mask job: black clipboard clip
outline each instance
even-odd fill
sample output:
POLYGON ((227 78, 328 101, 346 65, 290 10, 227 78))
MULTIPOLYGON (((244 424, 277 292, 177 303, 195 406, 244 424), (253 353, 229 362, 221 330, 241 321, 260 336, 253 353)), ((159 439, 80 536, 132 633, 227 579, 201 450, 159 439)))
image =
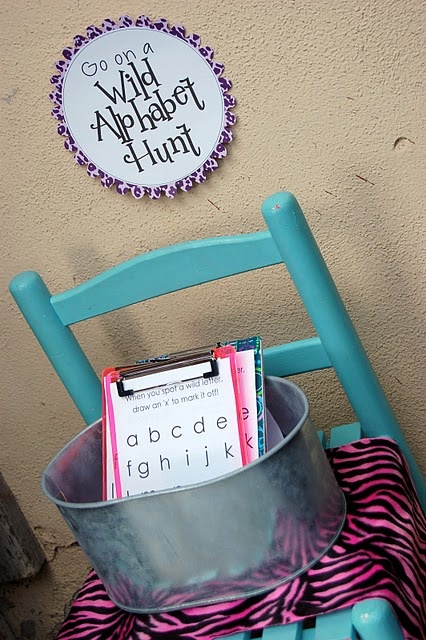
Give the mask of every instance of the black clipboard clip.
POLYGON ((120 371, 120 376, 116 383, 119 397, 131 396, 138 392, 179 382, 185 382, 199 378, 210 378, 217 377, 219 373, 217 360, 214 355, 214 347, 205 347, 200 349, 194 349, 140 361, 133 366, 120 371), (156 384, 129 389, 124 387, 124 383, 133 379, 138 383, 146 376, 164 373, 169 371, 176 371, 177 375, 176 379, 156 384), (187 370, 188 377, 183 377, 177 373, 183 369, 188 369, 192 370, 192 374, 187 370), (207 370, 200 372, 202 368, 198 365, 208 364, 207 370))

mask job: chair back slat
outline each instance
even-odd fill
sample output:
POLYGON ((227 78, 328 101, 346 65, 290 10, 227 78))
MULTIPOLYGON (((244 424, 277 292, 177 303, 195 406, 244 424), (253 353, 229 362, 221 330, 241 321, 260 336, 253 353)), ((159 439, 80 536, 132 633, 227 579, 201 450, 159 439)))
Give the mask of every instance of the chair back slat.
POLYGON ((229 237, 220 237, 183 243, 145 253, 108 270, 86 282, 63 293, 53 296, 52 304, 62 322, 68 325, 146 300, 193 286, 282 262, 281 257, 268 231, 229 237))
POLYGON ((321 340, 317 337, 307 339, 293 342, 267 348, 264 351, 264 364, 265 374, 279 377, 290 376, 311 371, 321 370, 331 367, 329 358, 322 345, 321 340))

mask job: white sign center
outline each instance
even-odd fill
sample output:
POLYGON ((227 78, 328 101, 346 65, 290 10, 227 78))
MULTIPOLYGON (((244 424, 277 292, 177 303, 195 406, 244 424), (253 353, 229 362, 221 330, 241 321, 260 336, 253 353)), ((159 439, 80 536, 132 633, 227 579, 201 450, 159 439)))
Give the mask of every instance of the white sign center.
POLYGON ((129 184, 152 187, 174 183, 189 176, 205 163, 218 143, 224 124, 225 111, 222 92, 217 78, 208 62, 197 49, 184 40, 168 33, 149 28, 132 27, 112 30, 88 42, 72 59, 64 77, 63 92, 63 112, 71 137, 88 159, 106 174, 129 184))

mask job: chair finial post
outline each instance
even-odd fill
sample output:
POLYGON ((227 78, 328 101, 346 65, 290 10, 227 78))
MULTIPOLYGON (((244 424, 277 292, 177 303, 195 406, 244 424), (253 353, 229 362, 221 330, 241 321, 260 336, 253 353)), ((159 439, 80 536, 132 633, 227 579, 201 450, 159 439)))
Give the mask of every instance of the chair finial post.
POLYGON ((271 196, 262 204, 262 212, 272 237, 295 285, 333 367, 348 397, 366 435, 373 437, 386 434, 394 439, 401 448, 407 460, 424 509, 426 506, 426 485, 419 467, 413 456, 356 331, 302 211, 296 199, 291 193, 283 192, 271 196))
POLYGON ((17 275, 10 283, 9 289, 23 315, 87 424, 96 421, 101 415, 101 386, 96 374, 70 328, 61 322, 51 304, 51 295, 45 283, 39 274, 33 271, 28 271, 17 275))

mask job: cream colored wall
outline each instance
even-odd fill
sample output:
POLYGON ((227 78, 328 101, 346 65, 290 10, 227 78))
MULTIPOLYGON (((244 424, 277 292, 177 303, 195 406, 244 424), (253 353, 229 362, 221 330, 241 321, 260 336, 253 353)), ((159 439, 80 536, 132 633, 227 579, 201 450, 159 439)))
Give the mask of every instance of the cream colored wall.
MULTIPOLYGON (((1 334, 2 371, 0 467, 48 555, 49 563, 32 583, 3 589, 2 595, 17 606, 10 614, 18 628, 23 621, 34 621, 37 638, 47 638, 63 614, 64 606, 83 579, 89 565, 53 506, 43 496, 38 482, 46 462, 84 425, 14 305, 6 287, 14 274, 27 269, 39 270, 54 292, 69 287, 116 263, 144 251, 188 239, 263 229, 260 204, 268 194, 283 189, 296 193, 415 454, 426 469, 425 447, 426 273, 424 214, 426 161, 425 96, 425 5, 417 0, 319 1, 258 2, 174 0, 64 2, 19 0, 2 5, 2 70, 0 81, 2 132, 1 334), (136 18, 141 13, 182 23, 215 50, 216 59, 225 63, 238 102, 235 138, 219 170, 190 193, 158 201, 119 196, 88 177, 63 148, 50 113, 49 79, 63 47, 87 26, 126 13, 136 18)), ((210 285, 91 322, 78 330, 98 372, 106 365, 137 356, 260 332, 267 344, 310 335, 311 330, 292 287, 282 270, 275 267, 271 273, 238 278, 229 285, 210 285)), ((312 402, 314 419, 320 427, 351 416, 332 374, 302 382, 312 402)))

